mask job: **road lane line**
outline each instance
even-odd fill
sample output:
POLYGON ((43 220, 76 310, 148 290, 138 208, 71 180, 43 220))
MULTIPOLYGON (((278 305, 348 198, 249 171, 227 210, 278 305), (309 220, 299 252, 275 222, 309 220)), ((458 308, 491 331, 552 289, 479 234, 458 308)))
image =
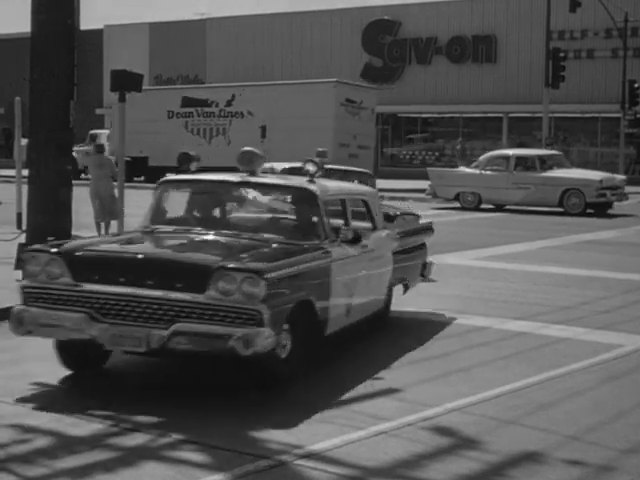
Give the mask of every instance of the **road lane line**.
POLYGON ((473 267, 499 269, 522 272, 545 273, 579 276, 617 280, 640 281, 640 274, 627 272, 620 272, 597 270, 583 269, 567 267, 558 267, 550 265, 538 265, 514 263, 479 260, 458 259, 450 257, 445 258, 434 256, 434 260, 440 265, 446 264, 473 267))
POLYGON ((571 374, 605 363, 610 362, 640 351, 640 345, 622 347, 586 360, 581 361, 484 392, 451 402, 414 414, 331 439, 306 447, 297 448, 289 452, 242 466, 228 472, 205 477, 199 480, 233 480, 242 478, 279 467, 284 465, 296 463, 300 460, 318 455, 416 424, 479 404, 571 374))
POLYGON ((423 318, 427 320, 485 328, 489 328, 562 338, 582 341, 602 343, 620 346, 640 346, 640 335, 628 333, 558 324, 493 317, 458 314, 451 312, 440 312, 436 313, 420 311, 415 309, 402 307, 398 308, 394 307, 391 314, 394 318, 423 318))
POLYGON ((624 228, 565 236, 535 241, 517 243, 494 247, 481 248, 434 256, 434 259, 442 261, 449 258, 456 260, 462 259, 469 260, 474 260, 479 258, 524 252, 544 248, 571 244, 596 240, 604 240, 640 231, 640 226, 633 226, 624 228))

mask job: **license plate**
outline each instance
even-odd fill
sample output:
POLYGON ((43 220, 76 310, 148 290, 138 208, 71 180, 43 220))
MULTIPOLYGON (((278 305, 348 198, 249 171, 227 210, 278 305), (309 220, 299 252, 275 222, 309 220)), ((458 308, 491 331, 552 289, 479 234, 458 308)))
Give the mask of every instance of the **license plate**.
POLYGON ((55 330, 60 330, 72 332, 83 332, 85 329, 85 321, 86 317, 84 314, 72 313, 67 312, 63 313, 54 311, 48 311, 43 315, 33 315, 35 322, 40 329, 55 330))
POLYGON ((113 333, 108 336, 106 347, 111 350, 143 351, 147 349, 147 336, 142 333, 129 332, 123 333, 119 332, 117 333, 113 333))

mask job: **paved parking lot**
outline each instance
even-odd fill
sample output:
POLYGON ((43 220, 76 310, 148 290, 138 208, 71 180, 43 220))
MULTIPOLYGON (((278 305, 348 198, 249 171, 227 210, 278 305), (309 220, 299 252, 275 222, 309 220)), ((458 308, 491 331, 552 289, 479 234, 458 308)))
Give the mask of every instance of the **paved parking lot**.
MULTIPOLYGON (((0 324, 0 478, 54 479, 232 479, 438 479, 475 480, 515 478, 632 480, 640 471, 640 271, 637 252, 640 247, 640 204, 634 197, 605 218, 575 218, 548 210, 516 209, 463 212, 452 204, 414 204, 424 217, 434 220, 436 232, 430 247, 437 263, 434 282, 423 284, 405 296, 396 296, 391 326, 377 333, 361 327, 330 340, 319 362, 302 382, 281 391, 259 390, 249 369, 230 361, 172 363, 131 357, 116 359, 106 376, 80 382, 57 365, 48 341, 16 339, 0 324)), ((86 189, 76 188, 74 214, 78 228, 90 232, 91 222, 86 189)), ((137 223, 150 192, 127 191, 128 224, 137 223)), ((0 201, 10 202, 11 189, 0 185, 0 201)))

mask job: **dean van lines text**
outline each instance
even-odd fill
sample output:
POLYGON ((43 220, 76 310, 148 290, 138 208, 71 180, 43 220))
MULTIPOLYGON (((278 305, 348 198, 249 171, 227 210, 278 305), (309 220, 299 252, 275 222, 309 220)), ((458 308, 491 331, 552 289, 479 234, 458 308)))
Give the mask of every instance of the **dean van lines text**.
POLYGON ((244 119, 246 116, 244 112, 236 110, 230 110, 223 108, 217 110, 203 109, 190 109, 186 111, 180 110, 167 110, 167 119, 171 120, 176 119, 244 119))

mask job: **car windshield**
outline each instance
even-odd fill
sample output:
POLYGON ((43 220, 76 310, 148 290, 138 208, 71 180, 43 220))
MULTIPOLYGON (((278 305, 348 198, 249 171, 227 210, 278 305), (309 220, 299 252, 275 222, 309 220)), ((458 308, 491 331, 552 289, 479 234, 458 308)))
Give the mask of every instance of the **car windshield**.
POLYGON ((560 154, 551 154, 549 155, 542 155, 538 157, 539 167, 542 172, 556 169, 573 168, 571 164, 564 155, 560 154))
POLYGON ((143 223, 145 229, 157 230, 167 228, 171 230, 186 229, 211 231, 218 235, 248 237, 270 241, 275 238, 283 241, 304 242, 320 241, 326 238, 318 199, 315 193, 306 188, 248 182, 233 182, 202 180, 167 181, 159 185, 155 193, 154 198, 143 223))

